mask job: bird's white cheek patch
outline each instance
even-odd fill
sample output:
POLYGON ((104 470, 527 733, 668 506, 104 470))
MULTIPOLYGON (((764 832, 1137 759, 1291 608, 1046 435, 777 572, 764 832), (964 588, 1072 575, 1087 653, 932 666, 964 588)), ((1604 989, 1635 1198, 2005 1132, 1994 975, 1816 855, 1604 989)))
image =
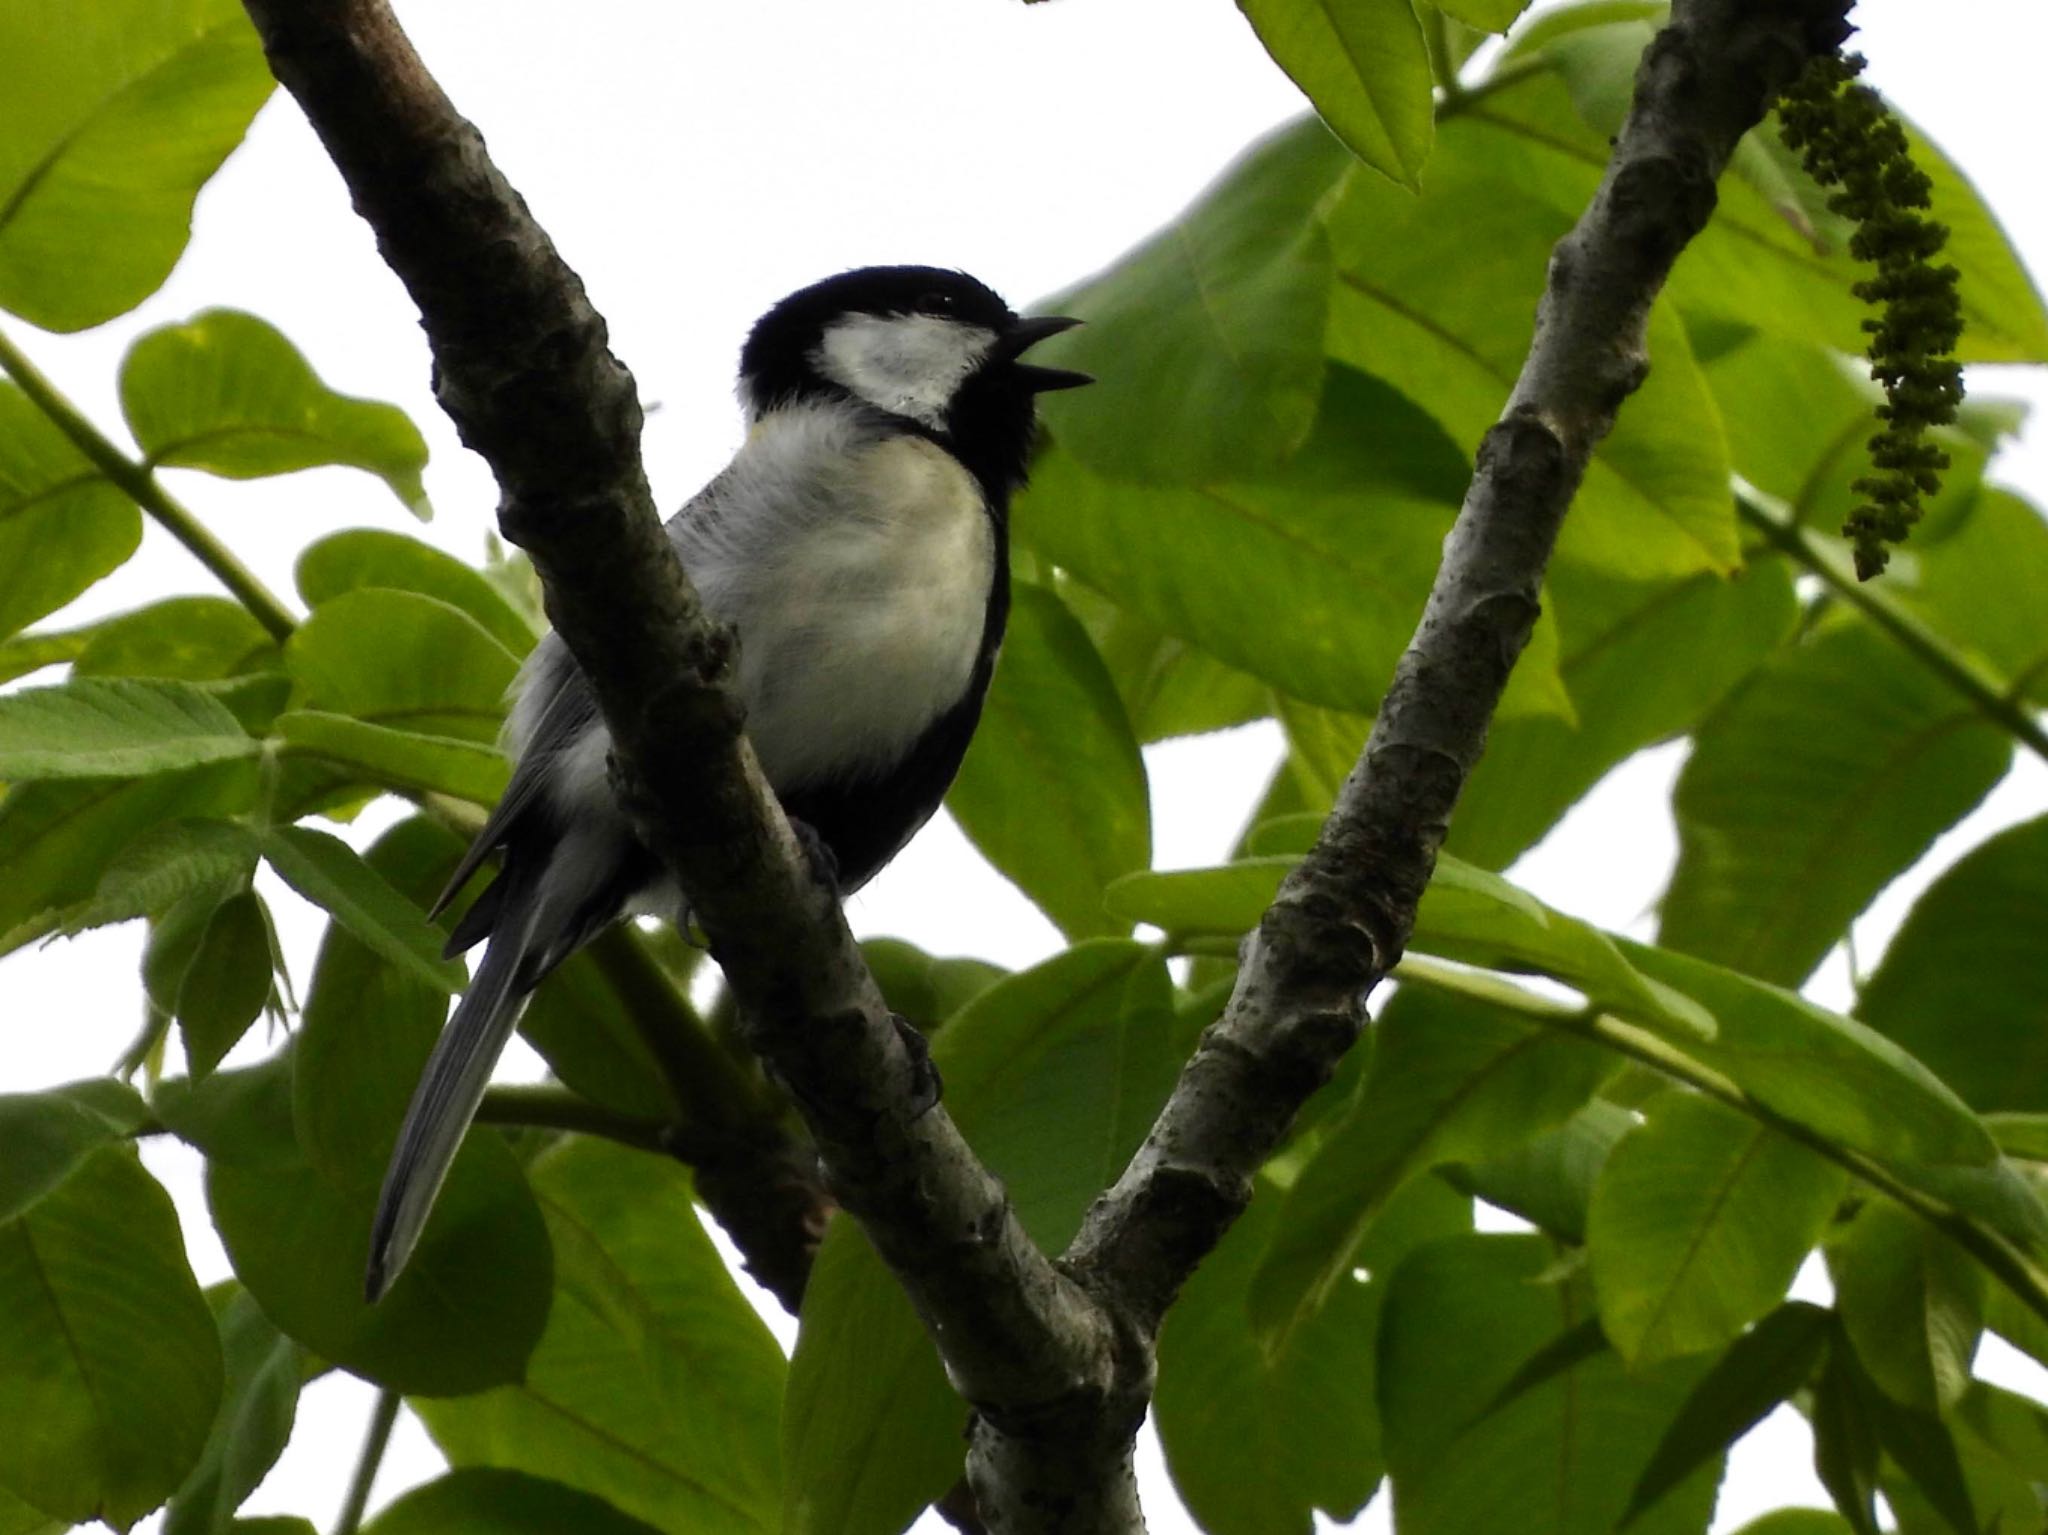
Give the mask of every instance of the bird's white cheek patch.
POLYGON ((936 315, 850 315, 828 327, 812 360, 820 373, 872 405, 935 427, 941 423, 955 393, 985 357, 996 337, 987 329, 936 315))

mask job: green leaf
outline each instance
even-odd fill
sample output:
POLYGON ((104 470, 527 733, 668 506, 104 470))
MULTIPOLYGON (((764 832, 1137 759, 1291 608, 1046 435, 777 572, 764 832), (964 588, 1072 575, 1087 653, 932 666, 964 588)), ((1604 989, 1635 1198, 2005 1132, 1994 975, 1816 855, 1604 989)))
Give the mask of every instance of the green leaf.
POLYGON ((395 406, 339 395, 326 387, 290 341, 266 321, 237 311, 214 308, 184 323, 151 331, 132 344, 121 366, 120 391, 125 418, 149 465, 202 469, 232 479, 260 478, 323 465, 347 465, 379 475, 406 508, 424 521, 432 514, 420 477, 427 460, 426 443, 405 413, 395 406))
POLYGON ((1000 658, 973 744, 946 803, 982 854, 1009 876, 1072 938, 1112 934, 1119 926, 1102 908, 1101 890, 1113 877, 1150 866, 1151 850, 1148 789, 1144 764, 1115 686, 1084 629, 1049 590, 1018 584, 1000 658))
POLYGON ((1252 146, 1192 207, 1107 272, 1046 302, 1049 312, 1083 315, 1089 324, 1034 349, 1034 360, 1093 372, 1098 382, 1088 390, 1046 398, 1041 408, 1060 444, 1097 475, 1155 484, 1195 484, 1274 467, 1301 446, 1315 418, 1323 374, 1323 337, 1330 270, 1326 243, 1311 213, 1352 163, 1344 148, 1317 123, 1291 125, 1252 146))
POLYGON ((1617 1145, 1595 1189, 1588 1227, 1588 1252, 1603 1327, 1630 1366, 1729 1344, 1779 1302, 1847 1189, 1847 1173, 1779 1133, 1695 1093, 1667 1092, 1650 1103, 1643 1124, 1617 1145))
POLYGON ((330 913, 348 931, 403 972, 447 994, 461 989, 462 973, 459 964, 441 958, 442 937, 417 906, 400 894, 350 847, 333 835, 301 826, 270 828, 259 835, 264 860, 295 890, 330 913))
MULTIPOLYGON (((1287 469, 1260 480, 1218 480, 1195 487, 1128 484, 1094 473, 1063 438, 1034 464, 1032 484, 1013 514, 1017 540, 1160 630, 1296 698, 1354 712, 1372 711, 1422 609, 1467 474, 1457 451, 1415 406, 1378 381, 1346 368, 1333 372, 1314 435, 1287 469)), ((1568 714, 1570 706, 1556 673, 1557 630, 1545 616, 1510 680, 1503 712, 1568 714)))
POLYGON ((1361 161, 1403 186, 1416 190, 1434 137, 1434 108, 1429 55, 1410 0, 1240 0, 1240 6, 1270 55, 1310 99, 1325 123, 1361 161))
POLYGON ((517 664, 512 653, 464 611, 436 598, 384 587, 347 591, 321 603, 285 647, 287 666, 299 688, 296 706, 346 714, 373 724, 494 745, 517 664))
MULTIPOLYGON (((1379 1399, 1386 1459, 1393 1480, 1395 1524, 1406 1535, 1480 1535, 1512 1529, 1523 1535, 1569 1535, 1616 1528, 1652 1454, 1702 1374, 1703 1361, 1672 1361, 1627 1373, 1616 1356, 1605 1351, 1578 1361, 1502 1401, 1502 1390, 1537 1356, 1584 1321, 1591 1306, 1582 1284, 1550 1274, 1556 1250, 1540 1236, 1474 1236, 1434 1242, 1411 1255, 1394 1273, 1381 1324, 1379 1399)), ((1630 1527, 1633 1531, 1673 1535, 1705 1528, 1721 1468, 1705 1465, 1630 1527)))
POLYGON ((1622 582, 1566 561, 1552 564, 1547 591, 1560 636, 1559 669, 1577 720, 1537 715, 1497 719, 1489 731, 1487 749, 1462 794, 1447 846, 1461 857, 1487 868, 1502 868, 1534 844, 1612 768, 1637 750, 1684 733, 1791 634, 1799 611, 1784 561, 1766 558, 1728 579, 1707 572, 1671 583, 1622 582))
POLYGON ((1889 1203, 1872 1200, 1849 1223, 1830 1236, 1825 1249, 1842 1321, 1867 1374, 1885 1394, 1906 1405, 1934 1412, 1953 1408, 1970 1385, 1970 1371, 1983 1321, 1987 1276, 1966 1254, 1932 1226, 1889 1203))
POLYGON ((193 683, 120 679, 82 679, 57 686, 25 690, 0 698, 0 777, 16 780, 133 777, 255 756, 260 748, 219 700, 193 683))
POLYGON ((346 593, 365 588, 390 588, 435 598, 466 613, 516 657, 532 648, 537 630, 534 625, 486 575, 415 537, 383 530, 351 529, 328 535, 307 548, 298 558, 294 580, 306 605, 317 608, 346 593))
POLYGON ((1214 1535, 1298 1535, 1318 1508, 1340 1521, 1351 1519, 1370 1497, 1380 1477, 1379 1426, 1374 1394, 1379 1313, 1393 1267, 1419 1243, 1470 1228, 1470 1204, 1435 1182, 1422 1182, 1401 1195, 1357 1257, 1369 1280, 1349 1275, 1326 1307, 1278 1350, 1265 1348, 1247 1325, 1252 1282, 1279 1209, 1275 1190, 1263 1189, 1184 1288, 1161 1329, 1154 1415, 1175 1487, 1202 1528, 1214 1535))
POLYGON ((1825 1354, 1833 1323, 1825 1309, 1790 1301, 1771 1312, 1733 1342, 1696 1385, 1656 1449, 1632 1493, 1624 1525, 1649 1508, 1701 1466, 1723 1454, 1733 1443, 1807 1382, 1825 1354))
POLYGON ((171 598, 110 618, 92 627, 74 669, 73 676, 136 676, 205 682, 272 667, 279 663, 275 640, 241 604, 222 598, 192 596, 171 598))
POLYGON ((245 889, 224 899, 210 915, 179 986, 176 1010, 192 1075, 198 1079, 210 1073, 261 1013, 271 997, 274 941, 268 916, 260 897, 245 889))
MULTIPOLYGON (((932 1045, 951 1113, 984 1162, 1005 1182, 1020 1221, 1043 1250, 1058 1251, 1073 1236, 1088 1204, 1132 1156, 1169 1092, 1190 1040, 1173 1011, 1171 987, 1157 952, 1126 940, 1090 940, 981 992, 946 1025, 932 1045)), ((828 1235, 806 1295, 783 1427, 785 1529, 849 1535, 898 1531, 960 1474, 963 1404, 947 1384, 935 1353, 893 1277, 851 1223, 839 1220, 828 1235)))
POLYGON ((1884 885, 1916 861, 1938 835, 1971 809, 2007 770, 2012 742, 1937 676, 1862 622, 1847 622, 1773 658, 1702 727, 1674 795, 1681 841, 1679 863, 1661 907, 1660 943, 1775 982, 1794 985, 1805 978, 1884 885))
POLYGON ((1522 1217, 1537 1228, 1574 1246, 1584 1246, 1593 1193, 1601 1170, 1622 1136, 1637 1125, 1634 1114, 1617 1104, 1597 1097, 1560 1125, 1475 1163, 1456 1166, 1449 1174, 1454 1181, 1488 1203, 1522 1217))
POLYGON ((510 764, 501 750, 449 737, 400 730, 318 710, 296 710, 278 717, 272 728, 290 752, 351 770, 369 783, 406 790, 441 793, 482 805, 494 805, 510 778, 510 764))
POLYGON ((228 1535, 237 1509, 264 1478, 290 1438, 307 1358, 302 1350, 276 1330, 242 1287, 229 1282, 208 1291, 226 1363, 225 1390, 200 1461, 172 1498, 163 1523, 163 1535, 228 1535))
POLYGON ((891 1010, 906 1017, 921 1032, 930 1035, 976 996, 1005 977, 1008 972, 983 960, 933 956, 900 939, 875 938, 862 941, 862 953, 891 1010))
POLYGON ((159 917, 196 891, 210 891, 220 900, 233 890, 246 887, 255 865, 255 837, 239 823, 204 818, 170 821, 140 834, 117 852, 105 868, 90 898, 65 913, 64 931, 68 934, 141 916, 159 917))
POLYGON ((85 630, 27 633, 0 642, 0 683, 8 682, 50 666, 74 662, 89 640, 91 631, 85 630))
POLYGON ((364 1535, 569 1535, 658 1535, 654 1527, 625 1514, 598 1497, 559 1482, 513 1470, 472 1468, 454 1471, 404 1493, 364 1526, 364 1535))
POLYGON ((1838 1514, 1827 1510, 1799 1507, 1789 1507, 1771 1511, 1745 1524, 1733 1535, 1855 1535, 1855 1527, 1838 1514))
POLYGON ((2043 1028, 2041 920, 2048 907, 2048 816, 2008 828, 1979 846, 1944 874, 1915 905, 1858 1000, 1857 1016, 1914 1054, 1979 1110, 2048 1110, 2048 1028, 2043 1028))
POLYGON ((20 1500, 4 1487, 0 1485, 0 1535, 63 1535, 71 1528, 69 1521, 50 1519, 39 1510, 20 1500))
POLYGON ((254 30, 239 6, 225 0, 114 0, 68 12, 63 27, 52 27, 42 7, 20 3, 0 9, 0 51, 16 84, 0 105, 0 305, 47 330, 77 331, 120 315, 155 291, 186 245, 194 196, 238 142, 273 85, 254 30))
POLYGON ((1235 669, 1114 604, 1089 587, 1069 578, 1055 584, 1061 599, 1087 629, 1118 690, 1132 729, 1142 743, 1228 728, 1269 714, 1273 707, 1269 688, 1257 679, 1235 669))
POLYGON ((2037 703, 2048 703, 2048 634, 2028 619, 2041 591, 2048 588, 2048 522, 2037 507, 2007 490, 1986 486, 1974 493, 1968 515, 1952 535, 1919 551, 1915 579, 1902 583, 1899 597, 1972 658, 1981 657, 1991 675, 2004 678, 2014 692, 2037 703))
POLYGON ((159 1114, 174 1132, 206 1152, 208 1204, 237 1276, 274 1324, 322 1358, 407 1394, 465 1394, 520 1378, 546 1319, 552 1279, 548 1237, 519 1167, 499 1136, 474 1136, 455 1161, 419 1247, 389 1294, 374 1308, 361 1298, 377 1184, 340 1184, 319 1172, 293 1138, 291 1051, 255 1069, 218 1072, 199 1085, 166 1082, 158 1095, 159 1114))
POLYGON ((818 1251, 804 1295, 804 1319, 791 1361, 782 1432, 785 1477, 782 1529, 789 1535, 896 1535, 961 1475, 966 1407, 952 1388, 906 1296, 850 1217, 835 1216, 818 1251))
POLYGON ((90 896, 103 870, 144 830, 180 816, 239 812, 253 804, 257 779, 252 764, 237 763, 153 776, 139 782, 110 780, 17 785, 0 800, 0 863, 9 877, 0 883, 0 935, 43 912, 65 907, 90 896))
POLYGON ((1250 1319, 1269 1351, 1285 1348, 1347 1284, 1361 1242, 1367 1240, 1388 1200, 1412 1177, 1439 1163, 1475 1160, 1518 1145, 1576 1112, 1617 1066, 1610 1056, 1580 1039, 1539 1028, 1467 999, 1403 988, 1375 1025, 1373 1054, 1361 1096, 1294 1180, 1249 1294, 1250 1319))
POLYGON ((738 1290, 693 1211, 688 1173, 675 1162, 592 1140, 569 1140, 539 1157, 531 1172, 555 1247, 555 1292, 545 1331, 520 1381, 479 1396, 415 1404, 438 1443, 458 1468, 489 1466, 547 1476, 658 1528, 715 1534, 774 1530, 779 1497, 777 1427, 784 1369, 780 1351, 738 1290))
MULTIPOLYGON (((1332 294, 1328 345, 1333 359, 1372 372, 1427 412, 1459 443, 1475 445, 1500 415, 1528 348, 1531 318, 1542 291, 1550 250, 1577 216, 1546 205, 1517 181, 1509 166, 1467 136, 1457 154, 1434 161, 1428 187, 1413 199, 1375 178, 1355 172, 1325 210, 1338 276, 1332 294), (1456 230, 1457 259, 1445 260, 1444 230, 1456 230)), ((1661 304, 1650 317, 1648 343, 1653 368, 1595 454, 1558 544, 1559 557, 1629 580, 1656 580, 1737 568, 1739 556, 1727 447, 1719 415, 1676 311, 1661 304)))
POLYGON ((1527 7, 1530 0, 1448 0, 1434 6, 1446 15, 1481 31, 1497 33, 1505 32, 1527 7))
POLYGON ((222 1361, 211 1318, 192 1274, 170 1197, 141 1166, 132 1146, 118 1143, 120 1127, 70 1093, 0 1097, 0 1312, 0 1380, 0 1483, 36 1508, 74 1524, 100 1518, 122 1531, 165 1500, 198 1458, 221 1389, 222 1361))

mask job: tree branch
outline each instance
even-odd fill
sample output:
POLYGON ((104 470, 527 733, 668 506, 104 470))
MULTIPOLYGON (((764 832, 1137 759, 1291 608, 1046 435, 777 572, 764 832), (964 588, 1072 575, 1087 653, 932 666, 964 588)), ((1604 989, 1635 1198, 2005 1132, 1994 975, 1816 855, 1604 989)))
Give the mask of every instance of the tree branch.
MULTIPOLYGON (((414 53, 384 0, 245 0, 277 78, 300 102, 421 313, 436 363, 436 394, 468 444, 489 462, 501 487, 500 528, 530 553, 546 587, 549 615, 591 682, 614 741, 613 780, 654 852, 675 872, 739 1002, 743 1031, 805 1115, 836 1198, 862 1222, 934 1336, 956 1387, 978 1408, 977 1452, 1003 1458, 1009 1426, 1028 1434, 1051 1412, 1105 1397, 1119 1357, 1105 1313, 1031 1245, 999 1184, 975 1159, 946 1113, 921 1092, 925 1071, 885 1006, 830 891, 812 878, 742 732, 742 712, 729 687, 732 639, 707 616, 661 530, 638 454, 638 398, 580 284, 414 53)), ((1076 1494, 1070 1466, 1038 1496, 1028 1458, 978 1489, 992 1528, 1041 1528, 1044 1508, 1100 1497, 1100 1477, 1076 1494)), ((1090 1527, 1136 1528, 1127 1449, 1135 1418, 1120 1424, 1114 1520, 1090 1527)))
POLYGON ((1277 1145, 1300 1105, 1330 1074, 1366 1024, 1365 998, 1402 955, 1457 797, 1478 758, 1504 683, 1537 618, 1539 586, 1562 519, 1595 447, 1646 372, 1645 321, 1676 257, 1712 215, 1715 183, 1739 140, 1812 54, 1840 45, 1848 0, 1679 0, 1638 69, 1634 101, 1601 184, 1583 217, 1554 250, 1531 349, 1502 418, 1481 443, 1476 471, 1415 636, 1397 668, 1369 741, 1312 853, 1288 879, 1246 947, 1232 1003, 1201 1041, 1152 1133, 1113 1189, 1096 1203, 1066 1259, 1077 1276, 1141 1326, 1154 1327, 1185 1279, 1245 1206, 1255 1170, 1277 1145))

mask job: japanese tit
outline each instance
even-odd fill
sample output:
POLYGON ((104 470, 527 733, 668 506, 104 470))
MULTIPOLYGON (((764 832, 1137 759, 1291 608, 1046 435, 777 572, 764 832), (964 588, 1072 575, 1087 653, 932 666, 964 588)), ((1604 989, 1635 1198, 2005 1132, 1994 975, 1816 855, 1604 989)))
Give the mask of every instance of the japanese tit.
MULTIPOLYGON (((738 390, 749 431, 733 462, 668 522, 667 532, 709 612, 738 633, 737 685, 750 738, 783 808, 831 855, 843 894, 869 881, 934 813, 957 771, 981 711, 1009 606, 1006 522, 1009 498, 1025 482, 1038 393, 1090 383, 1087 375, 1028 364, 1021 354, 1076 320, 1019 317, 988 287, 961 272, 908 266, 851 270, 779 302, 753 328, 742 350, 738 390)), ((503 867, 452 931, 449 954, 487 946, 412 1098, 379 1198, 366 1281, 368 1298, 379 1299, 405 1264, 528 995, 560 962, 628 911, 679 916, 680 892, 635 835, 608 784, 609 735, 575 659, 553 633, 542 639, 521 671, 506 734, 517 765, 506 792, 456 869, 436 914, 494 852, 503 867)))

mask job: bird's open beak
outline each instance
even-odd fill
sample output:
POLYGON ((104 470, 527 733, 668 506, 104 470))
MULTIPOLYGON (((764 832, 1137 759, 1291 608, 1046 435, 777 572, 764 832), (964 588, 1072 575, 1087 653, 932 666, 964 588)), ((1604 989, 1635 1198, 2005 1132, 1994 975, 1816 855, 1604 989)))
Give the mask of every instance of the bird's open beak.
POLYGON ((1074 388, 1093 383, 1095 378, 1086 373, 1013 361, 1036 343, 1081 324, 1080 319, 1060 316, 1036 316, 1022 319, 995 345, 998 360, 1013 362, 1012 374, 1034 393, 1074 388))

